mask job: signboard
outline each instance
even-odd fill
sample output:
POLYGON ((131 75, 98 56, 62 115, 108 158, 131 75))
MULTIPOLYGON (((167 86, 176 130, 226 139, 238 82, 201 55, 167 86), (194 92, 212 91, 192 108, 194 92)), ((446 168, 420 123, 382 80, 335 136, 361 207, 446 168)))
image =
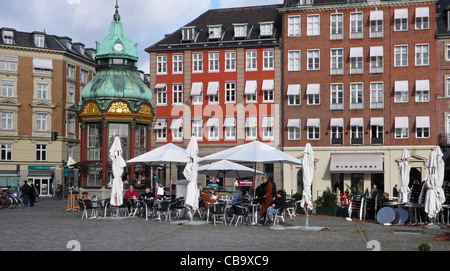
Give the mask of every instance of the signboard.
POLYGON ((28 166, 28 170, 54 170, 57 168, 54 166, 28 166))
POLYGON ((252 187, 253 185, 253 180, 236 180, 235 182, 235 186, 239 186, 252 187))

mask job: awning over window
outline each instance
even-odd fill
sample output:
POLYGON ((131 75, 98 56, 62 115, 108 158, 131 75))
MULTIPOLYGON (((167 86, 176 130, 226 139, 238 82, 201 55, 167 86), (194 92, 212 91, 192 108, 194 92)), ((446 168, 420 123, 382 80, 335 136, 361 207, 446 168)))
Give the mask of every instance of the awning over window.
POLYGON ((429 17, 429 7, 419 7, 415 9, 415 15, 416 19, 418 17, 429 17))
POLYGON ((236 126, 236 121, 235 117, 225 117, 225 118, 223 126, 226 127, 232 127, 236 126))
POLYGON ((373 57, 383 57, 383 46, 374 46, 370 47, 370 56, 373 57))
POLYGON ((395 81, 395 92, 408 92, 408 81, 395 81))
POLYGON ((17 63, 18 61, 18 56, 14 56, 0 55, 0 61, 13 62, 17 63))
POLYGON ((262 127, 264 128, 269 127, 274 127, 274 117, 263 117, 262 127))
POLYGON ((320 84, 309 84, 308 83, 307 88, 306 94, 309 95, 315 95, 320 93, 320 84))
POLYGON ((342 118, 332 118, 330 121, 330 127, 343 127, 344 125, 344 119, 342 118))
POLYGON ((416 119, 416 127, 419 128, 430 128, 430 117, 428 116, 417 116, 416 119))
POLYGON ((383 162, 384 158, 383 153, 331 153, 330 170, 331 173, 383 173, 383 162))
POLYGON ((217 118, 209 118, 207 122, 207 127, 219 127, 219 119, 217 118))
POLYGON ((371 120, 370 125, 373 126, 384 126, 384 118, 382 117, 373 117, 375 118, 371 118, 371 120))
POLYGON ((183 119, 181 118, 177 118, 179 119, 173 119, 172 121, 172 125, 171 123, 170 129, 178 129, 182 127, 183 125, 183 119))
POLYGON ((402 19, 406 18, 407 20, 408 16, 408 9, 395 9, 394 14, 394 18, 397 19, 402 19))
POLYGON ((252 128, 257 127, 257 117, 247 117, 246 119, 245 128, 252 128))
POLYGON ((419 91, 429 91, 430 89, 430 81, 428 80, 416 80, 416 90, 419 91))
POLYGON ((307 125, 305 126, 310 127, 320 127, 320 119, 308 119, 307 121, 307 125))
POLYGON ((381 10, 377 10, 375 11, 370 11, 370 21, 372 21, 383 20, 383 11, 381 10))
POLYGON ((161 130, 166 128, 167 127, 167 123, 165 119, 158 119, 155 121, 154 130, 161 130))
POLYGON ((33 67, 36 69, 44 69, 53 70, 52 60, 50 59, 45 59, 33 58, 33 67))
POLYGON ((165 90, 167 89, 167 85, 164 83, 160 83, 156 84, 154 88, 157 89, 165 90))
POLYGON ((263 80, 262 91, 269 90, 274 90, 274 80, 263 80))
POLYGON ((217 95, 219 91, 219 82, 209 82, 208 84, 207 95, 209 96, 213 95, 217 95))
POLYGON ((287 125, 287 127, 293 127, 297 128, 301 127, 301 120, 299 119, 289 119, 287 125))
POLYGON ((363 47, 352 47, 354 48, 350 48, 350 58, 358 58, 363 57, 363 47))
POLYGON ((364 119, 362 118, 351 118, 350 121, 350 126, 356 126, 363 127, 364 125, 364 119))
POLYGON ((192 82, 191 95, 192 96, 200 96, 203 90, 203 83, 201 82, 194 82, 193 84, 192 82))
POLYGON ((288 96, 295 95, 300 95, 301 85, 299 84, 290 84, 289 86, 288 84, 287 94, 288 96))
POLYGON ((245 92, 246 95, 252 95, 256 93, 257 87, 257 82, 256 80, 252 80, 250 81, 246 81, 245 92))
POLYGON ((409 121, 408 117, 395 117, 395 128, 409 128, 409 121))

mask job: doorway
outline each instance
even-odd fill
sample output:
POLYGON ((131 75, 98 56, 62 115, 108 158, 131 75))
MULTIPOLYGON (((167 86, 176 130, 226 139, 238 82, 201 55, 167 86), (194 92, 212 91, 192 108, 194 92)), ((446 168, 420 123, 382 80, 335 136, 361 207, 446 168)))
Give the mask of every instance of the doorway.
POLYGON ((39 196, 45 197, 47 196, 51 196, 50 192, 50 188, 53 187, 53 179, 52 181, 50 177, 43 177, 45 178, 39 177, 41 178, 29 178, 28 181, 32 181, 37 191, 39 196))

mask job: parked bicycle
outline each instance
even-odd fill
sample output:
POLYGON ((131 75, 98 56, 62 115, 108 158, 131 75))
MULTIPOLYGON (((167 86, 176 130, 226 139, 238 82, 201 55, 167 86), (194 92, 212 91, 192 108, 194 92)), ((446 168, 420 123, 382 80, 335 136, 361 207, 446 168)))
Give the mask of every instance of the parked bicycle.
POLYGON ((11 188, 5 191, 0 199, 0 209, 20 208, 23 207, 23 198, 21 198, 20 192, 18 188, 16 186, 15 188, 11 188))

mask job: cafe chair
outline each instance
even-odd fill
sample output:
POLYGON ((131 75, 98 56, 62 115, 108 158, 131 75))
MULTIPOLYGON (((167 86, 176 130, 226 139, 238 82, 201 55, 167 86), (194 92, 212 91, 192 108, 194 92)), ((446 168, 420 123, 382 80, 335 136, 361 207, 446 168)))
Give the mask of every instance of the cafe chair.
POLYGON ((375 195, 375 197, 369 198, 368 198, 366 194, 366 202, 365 207, 366 209, 364 215, 364 219, 370 211, 374 213, 374 217, 375 221, 377 217, 377 213, 382 207, 382 199, 383 193, 382 191, 378 191, 375 195))
POLYGON ((412 221, 414 217, 414 224, 422 224, 422 212, 423 212, 426 193, 426 187, 425 182, 420 182, 416 180, 415 180, 411 188, 410 192, 408 196, 408 202, 403 206, 408 208, 410 220, 410 223, 413 224, 412 221))
POLYGON ((273 224, 274 226, 278 225, 280 218, 284 223, 285 221, 285 215, 286 209, 284 208, 280 208, 279 210, 278 208, 278 213, 274 214, 273 224))
POLYGON ((445 221, 445 213, 446 215, 446 223, 445 223, 448 227, 450 220, 449 221, 450 209, 450 183, 448 182, 444 182, 444 184, 443 191, 444 189, 445 202, 443 203, 441 215, 441 220, 443 224, 445 221))
POLYGON ((171 218, 170 216, 171 210, 170 210, 172 202, 167 200, 162 200, 164 201, 159 202, 158 206, 155 209, 155 215, 158 217, 153 220, 159 220, 160 222, 162 221, 161 216, 162 215, 166 216, 165 217, 165 221, 169 220, 171 223, 171 218))
POLYGON ((354 214, 358 215, 360 220, 362 220, 365 216, 365 205, 366 195, 354 195, 356 196, 352 196, 348 210, 350 220, 353 214, 354 214))
POLYGON ((216 225, 216 221, 218 223, 223 223, 223 225, 226 225, 226 204, 224 203, 217 203, 219 204, 215 204, 213 211, 211 212, 213 219, 214 225, 216 225), (222 220, 217 220, 215 219, 219 218, 222 220))
POLYGON ((249 212, 247 207, 242 206, 238 205, 235 205, 234 208, 231 209, 235 211, 234 212, 232 218, 230 222, 230 226, 232 225, 235 217, 237 217, 235 227, 236 227, 240 220, 242 225, 244 222, 244 216, 247 221, 249 213, 249 212))
POLYGON ((172 206, 172 209, 175 213, 175 218, 179 219, 182 218, 187 209, 185 206, 185 202, 184 198, 177 198, 172 206))
POLYGON ((295 199, 286 199, 285 204, 286 211, 291 219, 295 217, 296 215, 296 204, 295 199))
POLYGON ((79 210, 82 211, 82 215, 81 219, 85 219, 86 218, 87 220, 88 216, 87 210, 85 205, 84 200, 78 199, 77 202, 78 202, 79 210))

